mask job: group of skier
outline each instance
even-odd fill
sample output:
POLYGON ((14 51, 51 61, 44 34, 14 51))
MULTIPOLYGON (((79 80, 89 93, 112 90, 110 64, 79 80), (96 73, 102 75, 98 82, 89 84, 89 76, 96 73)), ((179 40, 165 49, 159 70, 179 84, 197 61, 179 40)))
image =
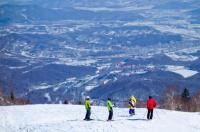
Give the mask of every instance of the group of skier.
MULTIPOLYGON (((147 114, 147 118, 148 120, 152 120, 153 118, 153 111, 157 104, 155 100, 155 99, 152 98, 152 96, 149 96, 149 98, 146 103, 147 110, 148 110, 147 114)), ((85 99, 85 104, 86 114, 84 120, 88 121, 92 119, 90 117, 91 113, 91 103, 90 98, 88 95, 85 99)), ((136 115, 135 114, 136 102, 137 102, 136 98, 133 96, 131 96, 128 103, 129 111, 130 116, 136 115)), ((108 98, 106 102, 106 105, 109 113, 107 121, 112 121, 113 113, 113 108, 114 106, 110 98, 108 98)))
MULTIPOLYGON (((90 98, 88 95, 85 100, 85 104, 86 114, 84 120, 88 120, 87 121, 91 120, 90 116, 91 114, 91 103, 90 98)), ((110 98, 108 98, 106 104, 109 114, 108 119, 107 121, 111 121, 113 116, 113 107, 114 107, 113 103, 112 103, 110 98)))

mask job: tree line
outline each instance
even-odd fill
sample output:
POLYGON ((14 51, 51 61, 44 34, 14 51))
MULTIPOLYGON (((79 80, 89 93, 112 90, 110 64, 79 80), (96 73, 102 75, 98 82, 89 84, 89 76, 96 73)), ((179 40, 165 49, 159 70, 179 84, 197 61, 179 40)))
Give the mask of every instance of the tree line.
POLYGON ((25 99, 19 98, 16 97, 15 94, 13 90, 7 95, 4 94, 1 88, 0 89, 0 105, 4 106, 9 105, 21 105, 30 104, 30 101, 25 99))
POLYGON ((197 92, 193 94, 191 94, 188 88, 184 88, 184 90, 180 92, 180 91, 177 87, 173 86, 169 86, 171 87, 167 87, 165 91, 163 93, 162 99, 160 103, 160 108, 172 110, 184 111, 191 112, 199 112, 200 110, 200 91, 197 92))
MULTIPOLYGON (((197 112, 199 112, 200 110, 200 91, 196 92, 195 94, 191 94, 188 88, 184 88, 183 92, 182 90, 181 92, 180 89, 175 86, 168 86, 163 93, 162 97, 161 95, 161 99, 158 103, 158 107, 162 109, 174 110, 178 111, 197 112)), ((12 89, 8 95, 4 95, 1 88, 0 89, 0 105, 20 105, 31 104, 31 102, 29 100, 16 97, 14 92, 12 89)), ((127 107, 128 103, 128 100, 129 99, 121 101, 113 100, 117 105, 115 106, 126 107, 127 107)), ((137 106, 138 108, 142 108, 146 107, 146 102, 141 100, 137 99, 137 106)), ((67 100, 64 100, 63 104, 83 104, 83 100, 81 101, 75 102, 67 100)), ((98 100, 94 100, 94 105, 100 105, 104 104, 104 103, 98 100)))

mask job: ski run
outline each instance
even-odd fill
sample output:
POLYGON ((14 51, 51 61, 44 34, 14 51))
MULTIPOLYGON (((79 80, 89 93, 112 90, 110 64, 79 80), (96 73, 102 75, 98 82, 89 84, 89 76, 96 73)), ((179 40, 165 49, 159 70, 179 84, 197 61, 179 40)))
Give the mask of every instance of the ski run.
POLYGON ((114 108, 114 112, 113 121, 107 121, 108 112, 106 107, 92 106, 91 118, 95 120, 88 121, 84 121, 85 111, 84 105, 27 105, 23 106, 0 106, 0 132, 200 132, 200 113, 179 112, 159 109, 154 109, 154 116, 153 120, 146 120, 146 108, 136 108, 136 115, 130 117, 128 113, 128 108, 114 108))

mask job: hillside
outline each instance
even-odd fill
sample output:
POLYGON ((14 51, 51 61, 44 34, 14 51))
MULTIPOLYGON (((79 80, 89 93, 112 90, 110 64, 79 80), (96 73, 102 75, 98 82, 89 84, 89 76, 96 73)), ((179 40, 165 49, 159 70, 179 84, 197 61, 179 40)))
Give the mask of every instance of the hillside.
POLYGON ((16 105, 18 105, 30 104, 30 102, 31 101, 20 98, 16 98, 13 92, 12 94, 11 92, 10 96, 8 96, 4 95, 4 94, 1 90, 0 88, 0 106, 16 105))
POLYGON ((27 105, 25 106, 16 106, 0 107, 0 128, 1 132, 123 132, 158 132, 162 131, 163 132, 200 132, 200 123, 199 125, 200 117, 200 113, 191 113, 171 111, 166 110, 156 109, 155 112, 154 119, 151 121, 147 121, 145 117, 146 109, 137 109, 135 117, 128 117, 128 109, 118 108, 114 108, 114 121, 110 122, 106 122, 107 114, 107 109, 104 107, 92 107, 92 115, 93 121, 83 121, 84 115, 85 113, 84 106, 68 105, 27 105))
POLYGON ((78 102, 87 94, 97 100, 103 101, 109 96, 116 100, 122 101, 132 94, 141 100, 145 100, 147 96, 152 95, 159 101, 162 97, 163 92, 169 86, 176 86, 181 91, 187 87, 192 95, 199 91, 200 85, 199 81, 200 75, 200 29, 199 10, 200 4, 199 0, 110 0, 106 1, 98 0, 5 0, 0 2, 0 86, 7 95, 13 89, 17 98, 22 98, 30 100, 33 104, 50 103, 58 103, 66 100, 78 102))

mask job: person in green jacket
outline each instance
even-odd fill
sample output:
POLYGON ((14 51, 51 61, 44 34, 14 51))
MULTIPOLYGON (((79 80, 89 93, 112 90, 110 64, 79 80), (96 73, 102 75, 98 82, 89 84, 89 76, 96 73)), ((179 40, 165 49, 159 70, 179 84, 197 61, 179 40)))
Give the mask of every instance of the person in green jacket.
POLYGON ((88 95, 85 100, 85 104, 86 114, 84 120, 88 120, 86 121, 91 120, 90 118, 91 112, 91 106, 90 97, 88 95))
POLYGON ((114 105, 112 103, 110 98, 108 98, 106 104, 107 107, 109 112, 108 120, 106 121, 111 121, 113 116, 113 107, 114 105))

